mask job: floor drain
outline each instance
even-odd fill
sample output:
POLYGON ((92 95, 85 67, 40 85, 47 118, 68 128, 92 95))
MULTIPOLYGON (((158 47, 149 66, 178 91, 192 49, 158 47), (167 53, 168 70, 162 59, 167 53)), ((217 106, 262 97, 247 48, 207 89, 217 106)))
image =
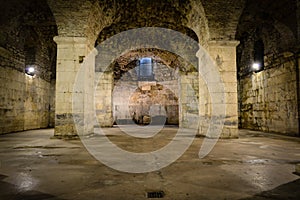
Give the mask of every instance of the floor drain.
POLYGON ((154 192, 147 192, 147 198, 163 198, 165 194, 164 193, 163 191, 156 191, 154 192))

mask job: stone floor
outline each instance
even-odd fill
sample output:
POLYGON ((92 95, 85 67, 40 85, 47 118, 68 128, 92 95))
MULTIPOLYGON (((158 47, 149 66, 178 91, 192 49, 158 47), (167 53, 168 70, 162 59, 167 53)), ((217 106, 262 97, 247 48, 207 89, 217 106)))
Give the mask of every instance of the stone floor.
MULTIPOLYGON (((295 174, 295 164, 300 163, 300 138, 290 137, 245 130, 240 130, 240 139, 219 140, 214 148, 207 157, 199 160, 198 153, 204 138, 196 137, 187 151, 176 161, 170 165, 157 171, 145 173, 128 173, 117 171, 106 166, 89 154, 80 140, 60 140, 51 138, 54 129, 46 129, 14 133, 0 136, 0 199, 6 200, 13 199, 73 199, 81 200, 86 199, 147 199, 147 193, 163 191, 163 199, 181 200, 188 199, 294 199, 300 199, 300 177, 295 174)), ((152 138, 144 139, 135 139, 126 136, 116 127, 109 129, 102 129, 109 137, 112 142, 129 151, 138 152, 145 152, 160 148, 169 143, 177 131, 177 127, 165 127, 161 132, 152 138)))

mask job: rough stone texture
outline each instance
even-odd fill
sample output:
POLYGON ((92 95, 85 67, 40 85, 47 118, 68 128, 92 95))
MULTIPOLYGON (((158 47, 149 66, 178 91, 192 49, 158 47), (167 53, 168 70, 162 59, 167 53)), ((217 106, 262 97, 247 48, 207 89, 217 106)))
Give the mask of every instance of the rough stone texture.
POLYGON ((180 74, 180 78, 179 83, 180 84, 179 91, 180 95, 179 100, 181 106, 179 108, 179 126, 183 128, 188 128, 195 129, 197 130, 199 126, 199 96, 198 98, 199 90, 199 81, 198 83, 199 76, 198 72, 190 72, 192 73, 188 73, 180 74))
MULTIPOLYGON (((102 1, 92 0, 75 0, 77 1, 48 0, 49 5, 55 17, 60 36, 71 36, 86 37, 89 42, 89 46, 94 45, 95 40, 99 36, 102 40, 120 32, 133 28, 148 27, 165 27, 185 33, 199 39, 203 45, 209 40, 209 30, 206 13, 200 0, 193 0, 183 1, 179 0, 169 1, 165 1, 155 0, 150 2, 144 0, 134 1, 136 0, 118 1, 106 0, 102 1)), ((241 2, 230 2, 236 4, 228 10, 232 17, 228 17, 228 14, 224 16, 223 14, 228 12, 215 12, 218 18, 227 17, 226 25, 230 24, 230 27, 234 27, 237 19, 242 9, 241 2), (230 12, 233 10, 237 12, 230 12)), ((222 2, 215 1, 214 3, 206 2, 206 7, 211 8, 217 7, 218 8, 229 7, 227 3, 225 6, 222 2)), ((210 22, 211 29, 218 33, 223 26, 218 29, 213 28, 215 23, 213 18, 210 22)), ((231 29, 227 31, 227 35, 234 35, 235 31, 228 33, 231 29)))
POLYGON ((166 124, 179 124, 178 119, 178 100, 172 91, 162 85, 154 83, 154 86, 151 82, 150 84, 145 83, 132 94, 129 103, 130 113, 134 113, 136 115, 133 119, 139 123, 144 123, 143 118, 145 116, 150 116, 154 117, 159 116, 166 116, 166 124))
POLYGON ((208 38, 208 30, 207 23, 203 8, 200 1, 181 1, 177 0, 173 1, 163 1, 157 0, 149 1, 139 0, 141 1, 129 0, 125 1, 107 1, 99 6, 101 7, 106 11, 106 15, 112 17, 112 22, 101 31, 100 31, 98 43, 109 37, 123 31, 134 28, 149 27, 163 27, 172 29, 186 34, 197 40, 199 39, 204 43, 208 38))
POLYGON ((45 1, 12 1, 6 2, 1 7, 1 14, 0 18, 1 23, 0 36, 0 70, 1 68, 0 83, 1 102, 0 111, 0 134, 9 132, 26 130, 31 129, 44 128, 55 125, 49 121, 53 121, 53 115, 49 114, 49 110, 53 109, 53 104, 50 103, 50 99, 53 95, 54 91, 50 89, 51 85, 51 79, 55 78, 56 46, 52 39, 56 32, 56 28, 54 20, 50 10, 45 1), (25 74, 25 70, 28 65, 35 66, 35 76, 32 77, 25 74))
POLYGON ((48 127, 50 118, 49 114, 50 104, 50 83, 45 81, 42 79, 37 79, 30 77, 26 76, 25 79, 25 98, 24 107, 25 111, 24 116, 24 130, 42 128, 48 127))
POLYGON ((210 40, 234 40, 236 29, 236 27, 239 21, 239 18, 242 12, 242 10, 246 1, 244 0, 225 0, 227 1, 221 0, 201 0, 202 3, 205 11, 209 29, 210 35, 210 40))
MULTIPOLYGON (((150 2, 139 1, 135 2, 127 1, 105 1, 97 7, 98 11, 93 13, 104 13, 99 10, 105 11, 106 15, 103 24, 95 26, 100 28, 98 38, 96 45, 113 35, 129 29, 147 26, 162 27, 169 28, 184 33, 205 45, 208 40, 208 28, 206 20, 205 13, 200 1, 192 1, 184 3, 179 1, 169 2, 154 1, 150 2), (111 16, 115 16, 112 21, 108 20, 111 16), (141 12, 129 12, 134 10, 138 10, 141 12), (148 12, 153 9, 157 12, 148 12), (128 8, 123 10, 123 7, 128 8)), ((199 96, 199 88, 197 67, 192 67, 188 64, 183 62, 181 58, 177 57, 167 56, 160 59, 171 67, 177 68, 181 71, 179 83, 179 122, 180 126, 198 129, 199 108, 198 104, 199 96)), ((85 36, 87 40, 86 46, 90 45, 90 40, 93 36, 84 32, 85 29, 79 30, 79 26, 86 27, 93 26, 92 19, 89 24, 82 24, 87 20, 89 6, 94 3, 91 1, 84 3, 81 0, 74 4, 66 6, 60 2, 51 1, 50 5, 58 22, 60 35, 85 36), (74 19, 70 19, 71 13, 77 11, 78 9, 83 11, 75 15, 74 19), (67 20, 63 20, 61 13, 67 13, 67 20), (75 22, 75 18, 79 19, 75 22)), ((111 125, 111 104, 109 86, 112 80, 109 78, 100 81, 98 85, 99 89, 96 103, 98 120, 101 119, 102 126, 107 126, 111 125)), ((102 72, 114 70, 114 75, 120 76, 129 69, 109 68, 104 63, 111 63, 109 56, 114 55, 118 56, 125 52, 116 48, 107 54, 109 55, 101 55, 100 62, 96 61, 96 72, 102 72)), ((160 35, 166 38, 165 43, 173 48, 173 52, 181 51, 197 60, 195 56, 197 50, 192 47, 186 48, 185 44, 173 42, 167 40, 168 34, 160 35)), ((239 12, 237 12, 235 17, 226 21, 227 24, 233 20, 233 27, 239 12)), ((236 123, 233 119, 229 119, 226 123, 230 126, 236 123)), ((226 34, 231 36, 236 33, 227 29, 226 34)), ((130 42, 123 39, 125 41, 118 41, 124 46, 130 42)), ((230 71, 229 79, 236 78, 232 75, 234 71, 230 71)), ((144 55, 142 52, 136 52, 137 57, 144 55)), ((144 40, 153 40, 153 38, 141 38, 144 40)), ((162 56, 155 54, 155 49, 153 53, 157 58, 162 56)), ((231 137, 235 133, 228 133, 228 137, 231 137)), ((228 59, 233 59, 233 63, 236 57, 232 56, 228 59)), ((130 55, 131 59, 136 56, 130 55)), ((218 2, 212 5, 221 4, 218 2)), ((223 39, 223 37, 218 37, 218 39, 223 39)), ((210 4, 206 3, 207 7, 210 4)), ((237 4, 236 8, 240 7, 237 4)), ((236 103, 234 100, 232 104, 236 103)), ((130 116, 123 116, 126 118, 130 116)), ((162 38, 156 38, 162 40, 162 38)))
MULTIPOLYGON (((268 0, 260 1, 252 0, 248 0, 245 4, 244 12, 242 14, 239 20, 236 33, 236 39, 243 41, 244 39, 255 40, 259 35, 264 41, 265 49, 265 53, 268 54, 279 52, 282 52, 296 48, 299 44, 297 41, 298 35, 297 14, 299 14, 297 3, 297 1, 285 0, 278 1, 268 0)), ((244 47, 247 49, 247 46, 244 47)))
MULTIPOLYGON (((288 110, 280 131, 293 133, 299 125, 299 65, 292 64, 298 62, 299 42, 299 2, 289 0, 266 0, 258 2, 254 0, 186 0, 163 1, 131 0, 122 1, 116 0, 31 0, 25 1, 14 0, 4 2, 0 9, 0 68, 9 75, 0 80, 5 86, 1 87, 1 123, 16 128, 2 128, 2 132, 18 131, 25 128, 44 127, 48 118, 48 125, 54 125, 54 108, 56 113, 56 135, 77 135, 73 122, 80 124, 83 132, 90 132, 95 123, 93 118, 94 86, 95 73, 111 73, 115 78, 110 77, 99 82, 102 95, 97 105, 99 113, 112 113, 113 109, 110 101, 104 100, 112 94, 108 86, 132 69, 132 62, 142 56, 149 56, 169 67, 178 71, 180 75, 178 87, 179 105, 179 124, 186 126, 191 122, 193 128, 199 128, 202 135, 207 128, 209 119, 221 116, 211 116, 212 100, 207 89, 207 84, 197 73, 198 67, 184 61, 187 59, 199 62, 200 66, 207 64, 195 56, 199 46, 190 46, 183 42, 177 42, 183 38, 171 38, 168 31, 158 37, 150 37, 144 38, 139 35, 133 35, 110 45, 115 47, 104 55, 100 55, 101 59, 96 61, 96 70, 94 70, 95 59, 85 59, 95 46, 117 34, 131 29, 145 27, 161 27, 171 29, 184 34, 199 42, 209 53, 217 67, 225 86, 225 102, 218 102, 226 107, 225 125, 222 137, 236 137, 237 121, 237 78, 239 79, 240 109, 246 106, 244 99, 251 98, 248 93, 251 77, 257 77, 251 84, 258 88, 258 95, 269 89, 260 87, 270 87, 270 83, 280 83, 287 78, 279 76, 276 71, 291 75, 292 83, 282 83, 283 89, 270 89, 286 99, 276 103, 276 110, 288 110), (267 72, 261 72, 263 79, 257 78, 258 74, 253 75, 250 67, 253 61, 253 51, 254 43, 260 39, 264 43, 267 72), (35 82, 30 82, 29 78, 23 78, 25 65, 35 65, 37 70, 35 82), (119 48, 120 44, 126 47, 133 39, 137 39, 137 43, 159 41, 163 46, 155 45, 150 47, 132 46, 126 49, 119 48), (73 91, 77 72, 82 73, 82 88, 78 88, 78 93, 73 91), (72 109, 73 95, 83 104, 72 109), (188 100, 194 92, 199 102, 197 106, 188 100), (31 119, 36 122, 38 112, 41 112, 40 122, 35 124, 26 123, 31 119), (52 40, 54 35, 59 35, 58 50, 52 40), (237 59, 235 55, 235 39, 241 42, 237 49, 237 59), (89 66, 78 72, 82 62, 89 66), (292 52, 294 56, 280 56, 285 52, 292 52), (196 112, 201 119, 200 123, 195 121, 196 112), (234 67, 237 60, 238 78, 234 67), (167 52, 161 47, 171 47, 167 52), (181 53, 186 54, 187 58, 180 57, 181 53), (7 81, 14 82, 6 87, 7 81), (268 77, 277 77, 274 81, 268 77), (58 58, 56 63, 56 49, 58 58), (294 103, 298 106, 289 106, 294 103), (124 56, 128 51, 132 52, 124 56), (294 119, 289 118, 296 115, 294 119), (22 119, 22 115, 27 117, 22 119)), ((240 126, 251 128, 258 126, 257 121, 253 121, 253 116, 240 114, 240 126)), ((260 106, 257 111, 261 112, 262 108, 267 109, 271 100, 251 99, 246 104, 260 106)), ((263 121, 269 120, 270 116, 251 113, 263 121)), ((112 114, 106 120, 110 126, 113 122, 112 114)), ((160 79, 165 77, 163 72, 160 79)), ((244 109, 241 113, 247 113, 244 109)))
POLYGON ((242 128, 248 128, 258 130, 277 132, 294 135, 299 135, 299 100, 300 96, 299 89, 299 68, 297 64, 298 60, 299 42, 297 26, 297 9, 296 1, 279 1, 275 3, 267 0, 262 2, 256 3, 251 0, 246 3, 245 8, 247 11, 242 14, 237 30, 236 38, 241 41, 237 49, 237 58, 239 85, 239 126, 242 128), (255 42, 262 41, 264 48, 262 53, 264 58, 264 70, 257 73, 253 72, 252 65, 255 60, 255 42))
MULTIPOLYGON (((113 94, 114 119, 116 123, 124 121, 132 123, 131 118, 138 123, 143 124, 143 116, 161 116, 163 115, 167 117, 166 122, 168 124, 178 124, 178 102, 178 75, 175 70, 155 60, 153 66, 154 81, 139 81, 137 73, 138 69, 136 65, 136 61, 132 61, 135 67, 123 74, 121 78, 115 80, 115 84, 113 94)), ((124 67, 120 66, 118 67, 122 68, 124 67)))
MULTIPOLYGON (((124 2, 120 2, 104 1, 99 7, 95 6, 99 10, 105 11, 106 15, 104 18, 108 19, 112 16, 116 16, 112 25, 108 25, 99 35, 100 41, 113 35, 130 28, 134 28, 146 26, 160 26, 174 29, 187 34, 196 39, 204 44, 208 39, 208 30, 203 8, 202 7, 200 1, 193 1, 184 3, 180 2, 165 2, 161 6, 161 2, 155 1, 144 5, 145 2, 132 2, 128 1, 124 2), (153 9, 157 10, 159 8, 155 14, 150 12, 151 16, 150 17, 147 11, 153 9), (140 12, 129 12, 133 8, 142 11, 140 12), (123 7, 127 7, 127 10, 122 10, 123 7), (169 12, 172 14, 164 15, 169 12), (190 30, 186 28, 186 27, 192 28, 190 30), (161 16, 158 19, 157 16, 161 16)), ((81 1, 78 1, 73 4, 66 4, 59 2, 50 1, 50 4, 59 25, 59 31, 60 35, 85 36, 89 39, 93 37, 83 31, 86 29, 78 30, 78 27, 87 27, 92 26, 93 23, 91 19, 91 24, 85 24, 89 7, 94 2, 90 1, 85 4, 81 1), (79 10, 83 11, 74 15, 69 14, 79 10), (61 13, 65 13, 67 17, 64 20, 61 13), (70 20, 71 16, 76 16, 70 20)), ((100 30, 109 20, 104 20, 103 24, 96 25, 100 30)), ((184 105, 181 113, 185 113, 185 109, 191 109, 186 105, 184 105)), ((186 89, 184 85, 182 85, 182 91, 185 93, 190 93, 184 89, 186 89)), ((184 83, 187 85, 191 83, 196 86, 193 82, 184 83)), ((230 33, 228 30, 228 35, 234 34, 234 32, 230 33)), ((210 7, 215 7, 219 2, 210 7)), ((99 13, 104 13, 100 11, 92 13, 99 13)), ((187 96, 182 96, 183 100, 187 96)), ((240 15, 237 11, 236 16, 240 15)), ((230 20, 225 22, 228 24, 230 20)), ((97 15, 92 17, 97 18, 97 15)), ((183 103, 188 104, 188 101, 183 103)))
POLYGON ((55 128, 55 136, 60 137, 66 137, 64 136, 72 137, 78 134, 86 134, 91 133, 94 124, 93 122, 94 86, 94 74, 95 58, 96 52, 89 53, 87 61, 82 61, 82 58, 88 54, 86 42, 86 38, 80 37, 55 37, 55 42, 56 40, 58 50, 57 61, 56 93, 55 128))
POLYGON ((209 55, 212 63, 199 54, 200 72, 199 83, 200 92, 199 97, 200 121, 199 134, 208 136, 209 137, 215 137, 207 132, 209 123, 212 123, 211 126, 217 125, 214 119, 224 118, 224 124, 221 136, 223 138, 234 138, 238 137, 237 129, 238 127, 238 117, 237 94, 237 86, 235 54, 236 47, 238 43, 237 41, 211 41, 209 44, 209 55), (213 107, 219 113, 216 117, 212 111, 213 107), (215 98, 213 102, 211 98, 215 98), (221 109, 224 108, 224 113, 221 109), (214 71, 215 76, 212 75, 214 71))
MULTIPOLYGON (((198 107, 193 104, 197 104, 198 92, 198 75, 196 67, 193 66, 184 59, 173 53, 155 48, 141 48, 143 49, 134 50, 120 56, 114 61, 110 60, 114 57, 110 54, 97 56, 96 61, 96 74, 99 72, 104 72, 110 74, 112 70, 114 74, 114 90, 112 99, 110 96, 110 91, 106 88, 110 88, 111 82, 109 77, 104 80, 100 80, 100 84, 96 90, 97 92, 97 100, 96 107, 101 107, 102 111, 98 110, 96 113, 98 119, 103 119, 98 123, 111 125, 111 116, 110 112, 111 102, 113 102, 113 109, 114 121, 122 123, 126 121, 132 123, 132 113, 129 107, 132 109, 133 107, 137 108, 141 103, 145 104, 147 108, 150 108, 150 104, 157 103, 158 98, 166 96, 165 101, 161 98, 160 105, 167 105, 169 116, 167 122, 168 123, 183 125, 186 127, 194 127, 196 130, 198 125, 196 114, 193 118, 191 116, 198 112, 198 107), (137 60, 143 57, 150 57, 155 60, 155 64, 153 64, 154 82, 144 82, 138 81, 136 66, 137 60), (139 91, 148 90, 144 88, 149 88, 149 95, 154 95, 150 99, 148 103, 144 102, 140 102, 139 105, 133 102, 129 103, 131 98, 134 93, 139 96, 139 91), (182 98, 187 100, 182 103, 178 100, 178 104, 169 100, 170 95, 176 97, 175 99, 179 99, 182 94, 182 98), (187 75, 187 81, 181 82, 179 77, 183 75, 187 75), (156 90, 161 87, 164 88, 158 93, 156 97, 156 90), (193 103, 188 102, 192 97, 194 98, 193 103), (104 86, 106 81, 109 86, 104 86), (105 63, 111 65, 106 67, 105 63), (104 100, 98 96, 105 97, 104 100), (180 90, 178 89, 182 87, 185 89, 180 90), (193 119, 190 122, 187 118, 193 119), (174 107, 174 111, 170 107, 174 107), (145 84, 149 86, 143 86, 145 84), (177 116, 175 118, 171 116, 177 116), (178 115, 183 115, 179 117, 178 115)), ((141 115, 149 114, 148 109, 141 112, 141 115)), ((182 43, 172 45, 179 47, 182 43)), ((190 56, 196 58, 195 53, 190 56)), ((139 111, 135 113, 138 115, 139 111)))
POLYGON ((25 110, 24 105, 25 97, 24 99, 25 81, 25 77, 24 73, 21 73, 15 70, 5 68, 1 67, 0 79, 1 83, 0 89, 1 97, 0 105, 1 111, 0 117, 1 121, 1 126, 0 133, 6 133, 16 131, 20 131, 24 130, 24 114, 25 110), (12 82, 15 84, 8 84, 12 82))
POLYGON ((296 135, 298 132, 298 126, 297 95, 297 91, 296 70, 294 58, 289 56, 289 53, 282 56, 282 62, 274 67, 268 66, 268 69, 258 73, 254 73, 244 78, 241 78, 239 82, 240 86, 240 113, 241 127, 270 132, 277 132, 296 135))
POLYGON ((95 97, 95 112, 97 120, 96 125, 97 126, 98 125, 102 127, 109 127, 113 126, 114 121, 113 120, 112 95, 113 87, 114 83, 113 74, 112 72, 96 72, 96 76, 95 74, 96 80, 95 97))
POLYGON ((6 133, 16 131, 26 130, 30 129, 45 128, 50 126, 49 121, 51 116, 49 116, 50 102, 51 93, 50 88, 50 83, 36 76, 34 77, 29 76, 22 72, 6 67, 3 64, 1 67, 0 83, 1 101, 1 112, 0 116, 1 120, 1 129, 0 133, 6 133))

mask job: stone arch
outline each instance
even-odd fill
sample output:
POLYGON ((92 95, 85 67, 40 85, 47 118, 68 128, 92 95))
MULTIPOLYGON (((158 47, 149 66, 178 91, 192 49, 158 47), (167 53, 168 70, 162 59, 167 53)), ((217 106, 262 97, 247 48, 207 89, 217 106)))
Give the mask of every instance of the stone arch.
POLYGON ((209 38, 208 24, 202 4, 200 0, 193 0, 183 1, 179 0, 171 1, 157 1, 159 0, 147 1, 143 0, 139 1, 132 0, 126 1, 100 0, 90 0, 86 1, 78 0, 70 2, 63 2, 51 0, 47 0, 55 17, 59 30, 59 35, 61 36, 86 37, 89 49, 92 49, 95 41, 101 31, 110 27, 122 26, 125 21, 129 27, 130 23, 132 27, 159 27, 179 29, 175 27, 182 27, 181 30, 190 29, 195 32, 201 44, 206 44, 209 38), (141 9, 146 12, 148 16, 128 17, 129 14, 134 13, 137 9, 141 9), (69 14, 75 10, 79 10, 82 12, 75 17, 69 14), (137 22, 138 26, 133 24, 137 22), (64 12, 64 16, 60 14, 64 12))
MULTIPOLYGON (((108 38, 121 32, 126 31, 132 29, 138 28, 147 27, 145 24, 131 25, 129 23, 129 27, 128 28, 128 24, 123 23, 121 24, 113 24, 110 26, 103 29, 100 33, 96 42, 95 41, 95 46, 96 46, 108 38)), ((199 42, 198 36, 197 35, 193 30, 186 27, 167 23, 158 23, 154 25, 148 27, 156 27, 172 29, 172 30, 180 32, 190 37, 196 41, 199 42)))
MULTIPOLYGON (((145 28, 124 32, 119 36, 115 36, 101 44, 98 49, 99 53, 96 59, 96 80, 99 80, 96 91, 98 91, 96 107, 101 108, 96 111, 101 126, 110 126, 113 124, 112 117, 108 117, 109 113, 107 110, 113 110, 112 105, 109 100, 113 91, 114 69, 117 65, 119 71, 126 72, 132 68, 134 68, 128 65, 141 57, 150 57, 160 61, 168 68, 172 69, 173 71, 177 70, 181 78, 179 78, 169 87, 175 87, 172 85, 176 85, 176 89, 180 92, 176 92, 178 96, 184 96, 187 94, 182 94, 192 90, 189 95, 198 94, 198 58, 195 56, 200 47, 197 42, 181 33, 172 30, 159 28, 145 28), (185 88, 179 91, 178 87, 185 88), (107 104, 102 99, 106 99, 107 104), (137 36, 143 36, 140 38, 137 36), (120 68, 126 68, 121 70, 120 68), (105 105, 104 107, 99 105, 105 105)), ((194 116, 199 117, 195 114, 198 112, 198 105, 195 100, 192 108, 190 106, 188 111, 186 106, 180 106, 181 111, 180 114, 180 125, 186 126, 188 125, 183 123, 185 117, 194 116), (188 113, 193 110, 194 114, 188 115, 188 113)), ((181 100, 181 105, 186 104, 185 100, 181 100)), ((124 94, 120 96, 124 99, 124 94)), ((188 102, 188 97, 184 99, 188 102)), ((197 122, 192 125, 197 126, 197 122)), ((125 91, 130 91, 129 89, 125 89, 125 91)), ((124 117, 128 118, 128 114, 124 117)))
MULTIPOLYGON (((109 69, 109 71, 113 71, 114 84, 113 93, 113 115, 114 121, 118 123, 127 122, 132 122, 130 114, 135 113, 135 117, 136 123, 144 123, 145 121, 142 117, 147 115, 151 106, 158 107, 155 109, 164 109, 167 124, 181 125, 183 123, 178 119, 182 117, 182 112, 178 112, 183 108, 182 103, 178 101, 182 92, 179 85, 181 85, 180 76, 185 74, 192 73, 198 75, 197 68, 193 67, 191 63, 189 63, 178 55, 165 50, 163 50, 152 48, 145 48, 143 49, 138 49, 130 51, 122 55, 113 62, 112 65, 113 70, 109 69), (149 57, 153 59, 155 64, 153 69, 154 81, 139 81, 137 73, 137 66, 136 64, 139 59, 144 57, 149 57), (123 103, 125 99, 130 99, 127 106, 123 103), (133 102, 132 99, 134 95, 138 102, 133 102), (156 101, 159 99, 163 100, 159 103, 156 101), (141 98, 137 98, 137 94, 141 96, 141 98), (128 109, 124 109, 124 105, 128 107, 128 109), (141 102, 143 100, 146 102, 141 102)), ((157 117, 156 118, 150 115, 150 119, 155 121, 157 117)), ((196 94, 199 91, 195 91, 196 94)))
POLYGON ((199 39, 200 44, 205 47, 208 45, 209 44, 207 44, 210 39, 210 34, 207 17, 206 16, 205 10, 203 6, 202 1, 191 1, 190 3, 191 7, 187 14, 188 16, 188 21, 186 25, 188 27, 194 31, 197 35, 199 39))
POLYGON ((132 59, 136 59, 140 54, 148 55, 154 58, 162 56, 169 66, 178 65, 177 59, 184 64, 183 60, 187 60, 194 65, 187 63, 180 68, 181 71, 198 71, 198 59, 196 54, 199 49, 199 44, 192 38, 188 37, 183 34, 176 31, 170 29, 150 27, 145 27, 147 28, 134 29, 126 31, 116 35, 110 39, 106 40, 96 47, 97 50, 101 52, 96 59, 96 71, 106 71, 110 70, 111 63, 117 58, 122 59, 122 56, 127 55, 132 55, 132 59), (170 59, 166 59, 169 55, 170 59), (185 56, 181 58, 181 56, 185 56))
POLYGON ((208 25, 204 9, 200 0, 195 1, 191 0, 183 2, 181 1, 158 1, 156 0, 151 2, 147 1, 97 1, 93 2, 88 19, 87 31, 86 34, 90 42, 98 40, 100 42, 104 40, 108 37, 133 28, 150 27, 158 27, 167 28, 181 32, 195 39, 205 46, 209 39, 208 25), (133 13, 129 9, 142 9, 141 13, 148 11, 147 16, 140 15, 135 17, 134 16, 128 17, 128 14, 133 13), (102 37, 106 34, 106 38, 102 37))
MULTIPOLYGON (((94 0, 86 1, 76 0, 78 3, 68 2, 66 6, 59 2, 49 0, 51 3, 51 8, 57 9, 56 20, 59 25, 59 31, 60 37, 55 39, 63 52, 68 46, 68 61, 64 58, 63 54, 59 55, 59 62, 61 69, 68 67, 68 62, 74 61, 74 71, 62 72, 74 78, 78 68, 78 65, 94 46, 96 40, 103 30, 112 30, 112 35, 116 36, 117 34, 135 30, 140 27, 148 28, 161 27, 169 28, 193 37, 198 38, 198 42, 212 53, 212 56, 220 60, 220 67, 227 68, 219 70, 225 71, 224 77, 229 75, 235 79, 235 71, 231 68, 235 68, 234 57, 230 52, 235 48, 236 42, 229 41, 221 42, 216 41, 210 42, 210 35, 206 18, 210 13, 206 14, 201 2, 207 2, 206 0, 176 1, 157 1, 159 0, 149 1, 144 0, 138 1, 131 0, 129 1, 112 1, 106 0, 100 1, 94 0), (136 9, 140 9, 141 13, 151 13, 145 17, 139 15, 135 17, 131 15, 136 9), (80 9, 81 12, 76 19, 70 13, 80 9), (63 8, 66 15, 58 15, 63 8), (154 13, 152 8, 159 8, 158 13, 154 13), (124 23, 129 29, 124 30, 124 23), (148 5, 144 7, 140 4, 148 5), (150 8, 149 12, 146 8, 150 8)), ((187 57, 183 59, 193 60, 197 63, 202 60, 195 55, 197 51, 186 43, 182 46, 174 45, 172 52, 180 51, 187 57)), ((102 67, 105 69, 113 60, 109 56, 115 57, 127 52, 126 50, 114 49, 106 54, 102 54, 102 65, 99 71, 96 67, 96 72, 103 73, 102 67)), ((67 121, 72 118, 71 109, 61 109, 61 114, 56 116, 62 117, 62 122, 67 121)), ((61 130, 69 130, 73 133, 75 133, 73 124, 67 125, 62 124, 61 130)), ((167 35, 167 33, 159 35, 163 45, 169 46, 161 36, 167 35)), ((200 77, 187 77, 188 81, 198 80, 200 77)), ((59 95, 61 95, 63 100, 67 101, 62 88, 59 95)), ((233 114, 232 121, 235 121, 235 110, 231 109, 233 114)), ((150 42, 153 38, 142 38, 150 42)), ((193 118, 195 126, 198 126, 198 122, 193 118)), ((228 126, 236 126, 230 121, 228 126)), ((87 71, 93 69, 91 64, 91 68, 87 69, 86 73, 91 73, 87 71)), ((57 126, 56 132, 59 133, 60 127, 57 126)), ((225 39, 220 36, 213 39, 225 39)), ((228 132, 228 135, 234 135, 235 133, 228 132)), ((140 46, 137 48, 150 48, 140 46)), ((231 31, 229 40, 232 40, 231 35, 231 31)), ((211 24, 215 24, 212 19, 211 24)), ((92 94, 92 90, 87 92, 92 94)), ((78 111, 81 116, 82 111, 78 111)), ((128 36, 129 39, 134 36, 128 36)), ((204 69, 205 63, 202 64, 204 69)), ((123 42, 129 42, 124 40, 123 42)))
POLYGON ((132 50, 123 54, 115 60, 114 60, 110 66, 107 70, 110 71, 114 71, 114 75, 115 77, 119 77, 123 74, 134 68, 136 64, 136 61, 143 57, 149 57, 156 61, 157 62, 161 63, 173 69, 174 70, 178 70, 179 73, 182 73, 197 72, 197 66, 194 66, 190 63, 178 55, 168 51, 154 48, 142 48, 144 49, 140 49, 132 50))
POLYGON ((240 21, 237 28, 236 38, 242 41, 247 38, 251 37, 255 40, 262 39, 266 45, 266 53, 273 53, 269 50, 274 48, 280 51, 287 49, 285 48, 295 47, 296 42, 297 38, 296 34, 288 25, 273 17, 268 13, 264 11, 259 12, 257 11, 253 13, 245 13, 241 16, 240 21), (268 44, 268 42, 273 42, 272 44, 268 44), (278 38, 286 38, 283 40, 278 38), (271 37, 276 37, 272 40, 271 37))
MULTIPOLYGON (((241 42, 237 49, 237 66, 241 76, 251 73, 250 67, 254 59, 254 45, 256 41, 261 40, 264 44, 265 55, 266 59, 269 55, 281 53, 287 51, 292 51, 297 48, 297 31, 292 28, 296 26, 296 18, 291 20, 287 23, 282 17, 280 13, 274 14, 272 10, 269 6, 268 2, 263 2, 258 6, 254 1, 250 0, 245 4, 245 9, 248 12, 243 12, 239 20, 235 38, 241 42)), ((282 1, 281 4, 287 6, 292 11, 295 6, 292 1, 282 1)), ((295 11, 294 15, 297 13, 295 11)))

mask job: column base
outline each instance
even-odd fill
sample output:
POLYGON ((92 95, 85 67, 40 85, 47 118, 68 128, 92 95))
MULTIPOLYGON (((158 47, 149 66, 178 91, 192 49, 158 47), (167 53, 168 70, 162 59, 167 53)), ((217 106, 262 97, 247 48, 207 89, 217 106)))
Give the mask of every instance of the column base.
POLYGON ((79 138, 77 134, 76 128, 74 124, 66 124, 64 125, 56 125, 54 130, 54 134, 53 138, 62 139, 74 139, 79 138))
POLYGON ((227 126, 225 125, 222 130, 221 135, 218 137, 211 134, 212 135, 208 135, 207 133, 208 129, 208 126, 200 126, 198 133, 198 137, 216 138, 223 139, 235 139, 239 138, 238 131, 238 127, 232 126, 227 126))

